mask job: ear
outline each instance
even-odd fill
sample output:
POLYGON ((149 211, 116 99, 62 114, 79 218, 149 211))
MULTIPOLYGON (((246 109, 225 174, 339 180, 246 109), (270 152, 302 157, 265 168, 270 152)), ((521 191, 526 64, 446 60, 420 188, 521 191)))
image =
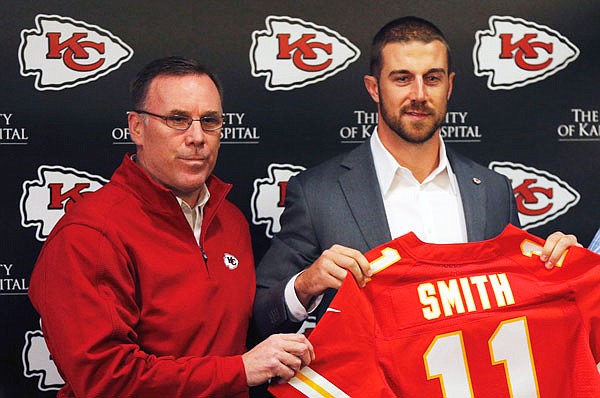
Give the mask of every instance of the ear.
POLYGON ((138 146, 143 146, 144 130, 144 124, 141 116, 136 112, 128 112, 128 124, 131 140, 138 146))
POLYGON ((451 96, 453 89, 453 80, 455 76, 455 72, 451 72, 449 76, 449 86, 447 96, 447 100, 449 100, 451 96))
POLYGON ((371 75, 365 75, 364 78, 364 83, 367 90, 369 94, 375 103, 379 104, 379 88, 377 78, 371 75))

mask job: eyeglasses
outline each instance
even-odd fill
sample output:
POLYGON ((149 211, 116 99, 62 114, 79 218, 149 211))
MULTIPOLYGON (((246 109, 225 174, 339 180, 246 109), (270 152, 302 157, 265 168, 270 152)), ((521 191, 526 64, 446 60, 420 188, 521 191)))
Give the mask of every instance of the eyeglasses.
POLYGON ((188 130, 194 121, 199 121, 203 130, 209 133, 214 133, 222 127, 224 123, 224 115, 204 116, 198 119, 194 119, 190 116, 178 115, 171 115, 165 116, 156 114, 142 110, 134 110, 134 112, 141 114, 145 114, 162 119, 166 125, 174 129, 183 131, 188 130))

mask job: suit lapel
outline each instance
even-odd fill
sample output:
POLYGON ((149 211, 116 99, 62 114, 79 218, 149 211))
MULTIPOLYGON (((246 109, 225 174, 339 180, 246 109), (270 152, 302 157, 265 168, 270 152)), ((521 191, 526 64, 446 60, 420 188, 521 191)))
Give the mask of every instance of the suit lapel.
POLYGON ((391 240, 387 219, 373 162, 369 141, 367 141, 346 156, 340 165, 348 171, 340 174, 339 181, 340 185, 355 220, 366 243, 367 250, 391 240))
POLYGON ((447 155, 453 171, 456 176, 460 192, 465 217, 465 221, 467 232, 467 237, 469 242, 484 240, 485 234, 486 210, 486 203, 487 199, 486 190, 486 183, 481 176, 476 175, 469 161, 447 147, 447 155))

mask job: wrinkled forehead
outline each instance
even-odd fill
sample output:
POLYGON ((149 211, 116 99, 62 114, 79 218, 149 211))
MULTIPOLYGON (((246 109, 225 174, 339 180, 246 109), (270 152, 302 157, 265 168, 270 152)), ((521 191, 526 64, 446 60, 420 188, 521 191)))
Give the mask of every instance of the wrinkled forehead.
POLYGON ((221 111, 221 99, 219 91, 216 85, 208 75, 204 74, 171 75, 165 74, 155 77, 151 82, 146 96, 145 103, 148 107, 151 105, 161 107, 164 111, 177 109, 186 110, 191 112, 195 110, 210 110, 221 111))
POLYGON ((434 40, 430 42, 419 41, 413 40, 414 41, 390 42, 384 45, 381 52, 381 70, 401 70, 414 71, 434 69, 443 69, 448 73, 449 66, 448 63, 448 50, 444 43, 438 40, 434 40))

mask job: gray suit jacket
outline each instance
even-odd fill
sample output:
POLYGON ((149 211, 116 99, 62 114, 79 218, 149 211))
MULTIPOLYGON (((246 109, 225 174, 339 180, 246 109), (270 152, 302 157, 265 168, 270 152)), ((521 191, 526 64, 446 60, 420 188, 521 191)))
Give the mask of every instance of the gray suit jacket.
MULTIPOLYGON (((355 149, 299 174, 289 180, 286 191, 285 208, 281 218, 282 229, 273 239, 270 247, 257 267, 257 289, 254 307, 254 323, 260 335, 265 336, 277 332, 295 332, 301 324, 291 322, 284 299, 284 289, 290 278, 313 263, 324 250, 337 243, 364 252, 391 240, 389 229, 369 144, 367 141, 355 149)), ((447 155, 457 179, 464 209, 468 241, 479 241, 495 237, 510 223, 519 226, 518 213, 511 185, 507 178, 462 156, 447 147, 447 155)), ((320 318, 333 298, 335 290, 329 288, 315 313, 320 318)))

